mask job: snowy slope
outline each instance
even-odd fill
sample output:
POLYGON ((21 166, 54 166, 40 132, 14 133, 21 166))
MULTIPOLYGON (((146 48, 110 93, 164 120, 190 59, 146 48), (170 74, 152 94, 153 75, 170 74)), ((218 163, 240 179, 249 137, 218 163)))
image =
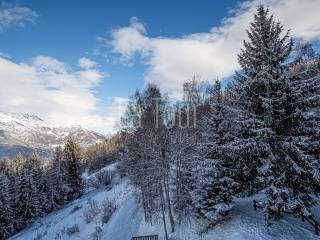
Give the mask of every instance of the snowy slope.
POLYGON ((63 209, 53 213, 42 219, 37 223, 34 224, 29 228, 19 233, 10 239, 21 240, 32 240, 39 236, 44 240, 61 239, 92 239, 92 234, 95 230, 95 227, 100 224, 101 214, 98 214, 91 223, 87 224, 84 219, 84 214, 88 208, 88 199, 95 199, 100 205, 105 198, 109 199, 118 206, 118 209, 109 221, 108 224, 102 226, 103 230, 102 235, 109 237, 101 239, 117 239, 119 240, 128 239, 139 230, 139 225, 142 220, 142 213, 138 206, 133 195, 132 187, 128 183, 127 179, 123 179, 116 183, 115 183, 111 190, 106 190, 94 191, 79 199, 74 201, 63 209), (80 232, 69 236, 66 231, 67 228, 72 226, 75 224, 79 224, 80 232), (79 208, 79 210, 73 210, 79 208))
POLYGON ((42 119, 36 115, 15 113, 6 113, 0 112, 0 157, 6 156, 10 158, 14 157, 19 152, 25 153, 34 150, 43 158, 51 157, 53 148, 59 145, 63 145, 71 137, 75 137, 83 145, 87 145, 106 139, 104 135, 79 127, 60 127, 42 119))
MULTIPOLYGON (((159 234, 160 240, 164 240, 161 222, 150 225, 144 223, 142 210, 136 199, 133 187, 129 183, 128 179, 117 179, 110 190, 104 190, 94 191, 79 199, 71 203, 63 209, 53 213, 42 219, 36 224, 12 237, 11 240, 26 240, 41 239, 45 240, 60 239, 91 239, 96 226, 100 224, 101 214, 100 212, 91 223, 87 224, 84 220, 84 213, 88 208, 88 199, 93 199, 100 203, 107 197, 119 207, 106 225, 102 225, 102 239, 113 240, 131 240, 132 236, 140 235, 159 234), (79 232, 69 236, 64 230, 75 224, 79 224, 79 232)), ((320 239, 314 233, 312 228, 307 223, 303 223, 298 219, 287 216, 270 227, 266 227, 263 215, 260 211, 255 212, 252 207, 252 198, 238 199, 232 211, 232 219, 222 225, 217 226, 205 235, 198 235, 199 231, 204 227, 204 222, 193 219, 182 223, 176 227, 176 232, 170 235, 170 239, 175 240, 281 240, 307 240, 320 239)))

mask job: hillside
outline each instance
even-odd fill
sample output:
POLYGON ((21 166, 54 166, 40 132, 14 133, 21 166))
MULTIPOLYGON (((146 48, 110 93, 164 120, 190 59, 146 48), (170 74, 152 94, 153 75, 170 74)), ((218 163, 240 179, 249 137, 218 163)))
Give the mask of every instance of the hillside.
MULTIPOLYGON (((143 212, 134 192, 134 189, 126 177, 121 179, 117 176, 113 181, 112 188, 93 191, 89 193, 81 198, 70 203, 65 208, 55 212, 40 220, 25 230, 12 237, 11 240, 27 240, 40 239, 44 240, 61 239, 94 239, 92 234, 96 231, 96 226, 101 226, 101 232, 100 239, 117 240, 130 240, 132 236, 141 235, 160 234, 160 240, 164 239, 162 226, 160 220, 152 225, 144 223, 143 212), (94 199, 100 207, 104 199, 108 199, 117 205, 117 209, 107 224, 101 225, 101 211, 96 215, 90 223, 86 224, 84 215, 89 207, 88 199, 94 199), (69 235, 67 229, 75 224, 79 224, 79 232, 69 235)), ((201 222, 195 219, 186 220, 178 226, 175 232, 170 235, 170 239, 179 240, 184 240, 188 239, 197 240, 227 240, 301 240, 299 239, 309 240, 318 239, 313 230, 307 223, 303 223, 298 219, 287 216, 283 219, 269 227, 266 226, 263 214, 259 211, 255 212, 252 207, 252 198, 237 199, 231 213, 231 220, 222 225, 219 225, 210 230, 207 234, 199 235, 199 231, 205 226, 205 222, 201 222)), ((320 212, 317 208, 318 217, 320 217, 320 212)), ((112 164, 109 169, 114 167, 112 164)))
POLYGON ((35 115, 16 113, 6 113, 0 112, 0 157, 6 157, 13 158, 18 152, 27 153, 34 150, 42 158, 47 158, 51 156, 53 152, 53 150, 56 146, 65 144, 70 137, 75 137, 82 145, 86 146, 96 142, 104 140, 105 136, 96 132, 79 127, 60 127, 46 121, 35 115))

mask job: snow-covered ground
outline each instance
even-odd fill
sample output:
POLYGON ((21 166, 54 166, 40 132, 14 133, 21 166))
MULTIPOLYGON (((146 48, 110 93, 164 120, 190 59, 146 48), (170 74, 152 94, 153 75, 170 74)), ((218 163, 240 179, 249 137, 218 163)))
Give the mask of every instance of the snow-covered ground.
MULTIPOLYGON (((120 225, 125 229, 127 225, 123 224, 127 216, 128 225, 131 217, 134 213, 134 208, 137 208, 137 203, 136 205, 132 196, 132 189, 127 180, 123 179, 119 182, 114 184, 111 190, 98 190, 90 193, 81 198, 76 200, 69 204, 65 208, 50 214, 25 230, 12 237, 11 239, 22 240, 32 240, 41 235, 43 240, 62 239, 91 239, 91 235, 95 230, 96 225, 100 223, 101 215, 100 213, 94 218, 92 222, 87 224, 84 217, 84 213, 88 210, 89 206, 88 200, 93 199, 101 204, 103 200, 107 198, 119 207, 108 223, 102 227, 105 234, 110 235, 110 232, 115 231, 112 226, 120 225), (70 235, 67 232, 67 228, 71 227, 75 224, 78 224, 80 232, 70 235)), ((127 236, 121 235, 125 238, 130 239, 131 234, 129 231, 127 236)), ((139 218, 137 222, 142 222, 139 218)), ((135 232, 136 228, 131 231, 135 232)), ((111 238, 114 239, 121 239, 119 238, 111 238)))
MULTIPOLYGON (((142 210, 135 197, 133 189, 127 178, 122 179, 117 179, 110 190, 103 189, 91 192, 79 199, 72 202, 64 208, 49 215, 25 230, 12 237, 11 240, 28 240, 41 239, 45 240, 62 239, 93 239, 92 234, 98 224, 102 229, 101 235, 101 239, 112 240, 131 240, 132 236, 156 234, 160 235, 160 240, 164 240, 162 225, 160 221, 151 225, 145 224, 142 210), (119 207, 116 210, 107 224, 101 225, 101 213, 97 214, 93 220, 88 224, 85 222, 84 215, 88 208, 88 199, 93 199, 100 204, 106 198, 110 200, 119 207), (69 235, 66 229, 74 225, 79 224, 79 232, 69 235)), ((311 226, 302 222, 298 219, 288 216, 269 227, 265 226, 265 221, 263 215, 260 211, 254 211, 252 207, 252 202, 253 198, 238 199, 231 213, 231 220, 223 224, 217 226, 204 235, 198 235, 199 231, 204 227, 204 223, 193 219, 182 223, 176 227, 176 232, 170 235, 170 239, 179 240, 267 240, 307 240, 320 239, 320 237, 315 235, 311 226)), ((109 170, 114 169, 115 164, 105 168, 109 170)), ((318 219, 320 216, 320 211, 318 211, 318 219)))

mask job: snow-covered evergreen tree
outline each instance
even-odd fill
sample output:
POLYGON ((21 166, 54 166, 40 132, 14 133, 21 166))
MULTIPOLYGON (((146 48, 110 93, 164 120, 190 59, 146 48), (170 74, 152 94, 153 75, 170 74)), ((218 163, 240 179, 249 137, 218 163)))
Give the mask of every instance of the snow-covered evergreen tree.
POLYGON ((63 205, 67 200, 67 198, 68 188, 66 184, 67 178, 67 166, 64 157, 63 149, 60 146, 55 149, 55 154, 50 166, 50 168, 48 171, 48 180, 52 190, 52 193, 54 201, 57 205, 63 205))
POLYGON ((265 212, 268 220, 280 217, 283 210, 290 209, 298 216, 310 214, 309 208, 314 205, 313 195, 319 183, 319 160, 316 149, 319 144, 319 139, 310 135, 317 128, 307 120, 307 115, 299 106, 299 91, 291 86, 293 82, 288 71, 287 60, 292 48, 292 42, 289 38, 288 32, 283 33, 283 26, 269 15, 269 11, 260 5, 248 32, 249 42, 244 41, 244 48, 239 56, 239 62, 242 68, 237 74, 234 86, 231 89, 231 97, 233 104, 239 108, 247 111, 259 121, 264 123, 257 129, 260 136, 258 142, 262 143, 265 149, 265 157, 256 159, 258 172, 257 178, 263 187, 266 198, 262 200, 265 206, 265 212))
POLYGON ((47 196, 47 192, 45 192, 46 185, 45 187, 46 178, 43 173, 41 164, 39 159, 36 155, 35 153, 31 154, 26 157, 26 162, 24 167, 27 168, 28 172, 31 176, 34 187, 35 188, 37 193, 36 193, 34 197, 35 202, 36 204, 37 202, 41 204, 38 208, 38 212, 39 216, 43 216, 47 211, 47 207, 46 209, 47 204, 51 204, 48 201, 47 196))
POLYGON ((263 6, 259 6, 257 12, 254 16, 254 20, 251 24, 250 28, 247 32, 249 41, 244 41, 244 47, 238 56, 238 60, 242 70, 236 73, 232 96, 234 99, 234 105, 251 112, 260 117, 264 117, 269 119, 272 111, 271 93, 273 90, 274 80, 282 80, 286 78, 286 74, 284 62, 287 60, 292 48, 292 42, 289 38, 288 32, 283 34, 283 27, 279 22, 275 22, 273 15, 269 16, 269 10, 264 8, 263 6))
POLYGON ((41 186, 40 190, 42 195, 43 204, 42 206, 43 214, 47 214, 51 212, 57 208, 57 203, 55 202, 54 193, 54 189, 55 187, 51 185, 50 179, 48 179, 48 177, 47 173, 43 175, 41 182, 41 186))
POLYGON ((197 186, 194 192, 194 198, 195 204, 201 214, 213 222, 227 214, 231 207, 232 196, 234 196, 236 191, 239 187, 237 176, 240 173, 234 171, 237 160, 232 154, 236 148, 230 143, 236 139, 233 131, 236 126, 235 121, 235 117, 237 117, 237 112, 229 106, 225 104, 223 95, 221 89, 221 85, 219 79, 215 83, 213 94, 209 102, 209 108, 202 119, 201 124, 202 139, 199 145, 199 151, 201 155, 198 166, 195 167, 195 176, 197 176, 195 180, 197 186), (228 153, 225 153, 226 147, 230 148, 228 153), (229 159, 227 154, 231 154, 229 159))
MULTIPOLYGON (((214 196, 213 191, 215 181, 216 165, 216 161, 212 160, 209 155, 215 137, 217 133, 216 126, 214 122, 213 118, 217 116, 219 112, 212 106, 217 105, 217 99, 221 100, 221 95, 217 97, 216 93, 220 90, 220 83, 218 80, 215 85, 214 89, 212 93, 211 99, 209 99, 209 106, 208 111, 205 115, 201 122, 200 127, 202 135, 201 141, 198 147, 200 149, 198 151, 200 156, 194 156, 196 164, 193 168, 192 180, 194 184, 194 188, 192 192, 193 202, 197 210, 200 215, 210 219, 210 220, 214 220, 217 216, 213 216, 215 211, 214 209, 213 209, 217 202, 217 196, 214 196)), ((221 92, 217 93, 220 94, 221 92)))
POLYGON ((35 218, 39 216, 39 212, 41 212, 41 204, 38 197, 38 191, 35 184, 34 185, 33 179, 27 167, 23 167, 20 174, 17 177, 15 192, 15 196, 14 205, 15 211, 16 229, 20 229, 24 228, 27 224, 31 223, 35 218))
POLYGON ((290 73, 292 80, 290 83, 292 90, 295 94, 296 102, 297 107, 304 113, 305 123, 305 127, 309 129, 309 134, 313 136, 314 139, 319 139, 319 130, 320 114, 319 110, 320 100, 320 55, 315 53, 311 45, 307 43, 303 44, 299 44, 295 51, 298 53, 292 64, 290 66, 290 73))
POLYGON ((319 101, 319 96, 315 97, 314 92, 317 88, 312 90, 306 86, 307 93, 302 97, 303 85, 306 81, 312 86, 320 76, 316 75, 313 79, 305 79, 300 82, 300 89, 296 87, 295 80, 281 79, 275 80, 275 88, 272 105, 273 109, 272 128, 275 134, 269 140, 273 153, 273 159, 263 168, 268 170, 265 179, 269 186, 266 190, 267 198, 265 212, 273 218, 278 218, 282 210, 289 209, 297 216, 307 216, 311 214, 310 208, 317 204, 314 195, 317 195, 320 182, 320 162, 319 155, 320 151, 319 118, 314 112, 316 105, 313 103, 319 101))
POLYGON ((72 139, 69 139, 64 148, 64 157, 66 161, 67 169, 67 184, 70 189, 68 195, 69 200, 73 199, 80 196, 82 192, 82 182, 80 170, 80 165, 82 158, 83 154, 82 149, 80 145, 75 139, 71 138, 72 139))
POLYGON ((14 218, 14 213, 12 207, 12 201, 11 196, 9 190, 10 184, 6 175, 1 171, 0 172, 0 239, 3 240, 7 239, 10 236, 14 229, 14 224, 13 226, 14 218))

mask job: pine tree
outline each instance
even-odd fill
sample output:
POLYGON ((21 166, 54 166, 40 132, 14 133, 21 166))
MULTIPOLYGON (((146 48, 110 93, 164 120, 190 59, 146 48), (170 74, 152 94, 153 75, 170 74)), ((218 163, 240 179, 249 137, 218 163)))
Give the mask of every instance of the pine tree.
POLYGON ((57 204, 54 197, 54 186, 52 186, 48 178, 47 174, 43 177, 42 182, 42 186, 41 190, 44 195, 43 201, 44 199, 43 210, 46 215, 47 214, 57 209, 57 204))
POLYGON ((40 204, 37 193, 38 193, 34 183, 31 175, 27 167, 23 167, 20 174, 17 178, 18 178, 16 182, 14 207, 15 209, 15 217, 17 224, 16 229, 20 229, 24 228, 27 224, 31 223, 35 218, 39 216, 39 208, 40 204))
POLYGON ((289 74, 287 61, 292 48, 292 42, 289 38, 288 32, 283 33, 283 26, 278 22, 274 22, 273 15, 269 16, 269 11, 260 5, 248 32, 249 42, 244 41, 244 48, 239 56, 239 62, 242 68, 237 74, 235 82, 231 89, 231 102, 239 108, 245 110, 258 121, 264 123, 255 131, 261 136, 257 140, 265 151, 264 157, 255 158, 251 155, 247 157, 255 160, 258 173, 256 178, 264 189, 265 197, 262 201, 265 206, 264 210, 268 220, 279 218, 283 210, 291 210, 298 216, 305 216, 310 214, 310 207, 316 204, 312 196, 319 183, 319 161, 316 148, 320 140, 309 135, 317 128, 307 120, 307 116, 299 106, 299 94, 293 86, 293 80, 289 74))
MULTIPOLYGON (((274 81, 274 89, 272 105, 272 128, 275 134, 270 137, 269 141, 273 151, 273 158, 264 169, 268 169, 265 179, 269 186, 266 190, 267 197, 265 210, 267 215, 272 219, 281 217, 281 211, 286 210, 290 210, 298 217, 311 215, 311 209, 317 202, 314 195, 317 194, 320 182, 320 176, 319 167, 320 163, 319 156, 320 151, 318 146, 320 145, 319 124, 319 117, 313 113, 312 101, 309 101, 313 94, 311 91, 301 98, 301 92, 295 87, 294 79, 278 79, 274 81)), ((309 79, 311 85, 313 81, 309 79)))
POLYGON ((238 182, 242 187, 238 190, 245 194, 252 194, 262 189, 267 184, 263 181, 260 181, 258 175, 265 170, 273 153, 272 147, 270 144, 270 139, 275 133, 272 127, 273 117, 273 101, 278 82, 288 80, 285 62, 290 54, 292 47, 292 42, 289 38, 288 32, 283 33, 283 27, 279 22, 275 22, 272 15, 269 17, 269 10, 259 6, 248 31, 248 41, 244 41, 244 47, 238 57, 238 61, 242 69, 236 73, 235 80, 228 89, 228 98, 227 102, 237 111, 236 124, 233 128, 233 140, 225 147, 226 158, 230 157, 233 163, 234 171, 238 171, 238 182), (231 147, 238 150, 232 151, 231 147))
POLYGON ((48 180, 51 187, 54 201, 56 204, 61 206, 65 203, 67 199, 67 195, 68 191, 66 183, 67 181, 67 166, 64 157, 63 149, 60 146, 56 148, 54 157, 51 164, 49 171, 48 169, 49 180, 48 180))
POLYGON ((251 23, 250 30, 247 30, 249 41, 244 41, 244 47, 238 57, 238 61, 242 69, 241 71, 236 73, 234 89, 232 96, 234 99, 234 105, 251 112, 255 114, 259 117, 263 117, 269 119, 272 111, 271 94, 272 93, 275 79, 281 81, 286 79, 286 67, 284 63, 287 59, 291 51, 293 42, 289 38, 289 32, 286 32, 283 36, 283 26, 278 22, 274 22, 273 15, 269 16, 269 10, 264 8, 263 6, 259 6, 257 12, 254 16, 254 21, 251 23))
POLYGON ((42 167, 40 162, 38 158, 35 153, 31 154, 26 157, 26 162, 24 167, 27 168, 28 173, 32 179, 33 187, 34 187, 36 192, 33 197, 34 199, 34 204, 39 203, 39 206, 37 206, 38 216, 42 216, 47 212, 46 205, 47 204, 48 204, 47 194, 45 191, 45 178, 43 175, 42 167))
POLYGON ((67 184, 70 189, 68 196, 69 200, 76 198, 80 196, 82 192, 82 182, 80 170, 80 165, 82 157, 82 149, 78 142, 74 139, 72 138, 70 139, 69 139, 65 146, 64 151, 64 156, 66 161, 67 169, 67 184))
POLYGON ((200 214, 212 221, 216 220, 227 214, 231 207, 232 196, 235 194, 235 187, 238 186, 235 176, 230 170, 232 170, 231 166, 225 165, 233 162, 225 157, 225 146, 229 145, 231 139, 231 130, 233 126, 235 126, 234 122, 233 110, 229 107, 225 105, 221 88, 220 80, 217 80, 214 87, 213 94, 209 102, 209 110, 202 119, 201 124, 202 136, 202 140, 199 146, 199 150, 202 156, 197 167, 195 169, 195 175, 199 177, 194 181, 198 183, 194 194, 195 204, 200 214))
POLYGON ((303 112, 304 122, 305 131, 308 131, 308 134, 313 137, 311 138, 315 141, 320 138, 319 134, 320 122, 320 114, 319 110, 320 98, 320 55, 315 53, 311 45, 307 43, 298 45, 296 50, 298 53, 292 64, 290 66, 290 74, 293 80, 290 82, 292 90, 295 94, 295 103, 297 108, 303 112))
POLYGON ((9 191, 9 182, 5 174, 0 171, 0 239, 2 240, 6 239, 12 234, 13 230, 13 225, 14 217, 11 200, 12 200, 9 191))

